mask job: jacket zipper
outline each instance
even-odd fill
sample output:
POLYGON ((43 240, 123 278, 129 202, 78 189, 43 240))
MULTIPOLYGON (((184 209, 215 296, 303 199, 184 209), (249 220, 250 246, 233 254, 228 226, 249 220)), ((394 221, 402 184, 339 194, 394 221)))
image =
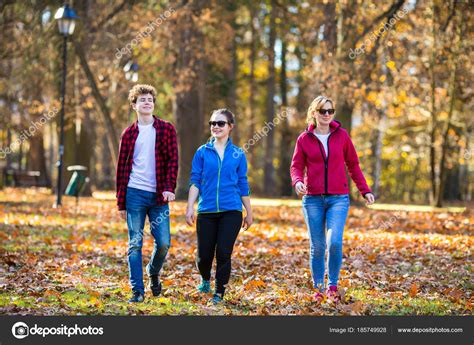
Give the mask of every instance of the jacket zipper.
POLYGON ((220 177, 221 165, 221 160, 219 155, 217 152, 218 157, 218 161, 219 165, 218 166, 218 178, 217 187, 216 196, 217 212, 219 212, 219 193, 220 177))
POLYGON ((321 141, 317 137, 313 132, 311 132, 307 131, 312 134, 318 142, 318 145, 320 149, 325 165, 325 194, 328 194, 328 170, 329 150, 329 140, 332 134, 338 130, 338 128, 337 127, 334 131, 329 133, 327 140, 327 149, 328 151, 326 155, 326 159, 324 158, 324 154, 322 150, 323 150, 321 141))
POLYGON ((228 140, 224 149, 222 160, 222 162, 218 152, 214 146, 214 149, 218 157, 218 178, 217 187, 216 196, 217 212, 220 212, 219 207, 219 194, 220 178, 220 174, 222 165, 225 155, 225 151, 227 147, 229 141, 228 140))
POLYGON ((330 133, 327 139, 327 153, 325 163, 325 194, 328 194, 328 169, 329 151, 329 140, 331 136, 332 133, 330 133))

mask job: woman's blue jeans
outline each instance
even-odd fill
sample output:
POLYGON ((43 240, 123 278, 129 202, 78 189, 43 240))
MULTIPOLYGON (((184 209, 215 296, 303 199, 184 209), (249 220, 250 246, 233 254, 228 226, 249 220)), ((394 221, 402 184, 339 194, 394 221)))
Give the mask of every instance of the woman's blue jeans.
POLYGON ((144 293, 142 258, 143 232, 147 214, 148 215, 151 231, 154 238, 154 249, 150 261, 146 267, 147 275, 159 275, 159 274, 165 260, 170 244, 170 234, 169 205, 160 206, 156 205, 156 193, 146 191, 134 188, 128 187, 126 197, 126 209, 129 241, 128 248, 129 280, 133 291, 144 293))
POLYGON ((348 194, 340 195, 307 195, 303 196, 303 211, 309 234, 310 242, 310 264, 313 282, 314 287, 325 291, 324 277, 325 273, 325 259, 326 247, 328 247, 328 258, 327 262, 328 270, 328 286, 337 286, 342 260, 342 244, 344 228, 348 213, 350 203, 348 194))

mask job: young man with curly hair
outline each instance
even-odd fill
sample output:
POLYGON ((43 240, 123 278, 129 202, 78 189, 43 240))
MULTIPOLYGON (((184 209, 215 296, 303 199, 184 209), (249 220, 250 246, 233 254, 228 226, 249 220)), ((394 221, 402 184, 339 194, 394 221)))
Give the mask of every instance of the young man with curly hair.
POLYGON ((130 90, 129 97, 130 104, 137 115, 137 121, 124 130, 121 137, 116 175, 117 202, 122 218, 126 219, 128 228, 128 255, 129 277, 133 295, 128 302, 143 302, 145 289, 143 284, 142 251, 144 226, 147 215, 150 223, 151 233, 154 238, 154 249, 146 270, 149 280, 149 286, 154 297, 160 295, 162 289, 159 276, 170 245, 170 227, 168 202, 173 201, 175 197, 176 182, 178 171, 178 150, 176 132, 172 124, 153 115, 156 92, 155 88, 149 85, 138 84, 130 90))

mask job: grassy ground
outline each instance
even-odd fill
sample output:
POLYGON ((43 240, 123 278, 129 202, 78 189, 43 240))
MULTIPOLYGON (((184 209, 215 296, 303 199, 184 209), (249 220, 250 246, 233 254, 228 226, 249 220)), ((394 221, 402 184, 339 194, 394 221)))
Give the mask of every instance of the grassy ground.
MULTIPOLYGON (((172 244, 162 276, 164 291, 162 296, 153 299, 148 291, 145 303, 130 305, 126 302, 130 294, 126 253, 127 230, 124 222, 119 219, 111 193, 97 193, 95 198, 82 198, 77 209, 74 199, 65 197, 63 209, 50 208, 55 199, 48 191, 36 189, 5 189, 0 192, 0 271, 0 310, 4 314, 55 315, 124 315, 128 314, 179 315, 401 315, 472 315, 473 293, 473 265, 472 258, 474 214, 470 210, 454 209, 437 210, 405 207, 382 208, 351 207, 349 218, 344 237, 343 262, 340 285, 344 301, 336 306, 326 301, 320 306, 313 302, 308 257, 309 244, 299 201, 254 199, 254 226, 239 236, 233 256, 233 273, 224 305, 216 307, 208 304, 211 295, 201 296, 194 290, 200 278, 194 263, 196 243, 195 230, 184 223, 184 202, 171 203, 172 244)), ((144 247, 144 258, 148 260, 152 249, 152 239, 147 226, 144 247)))

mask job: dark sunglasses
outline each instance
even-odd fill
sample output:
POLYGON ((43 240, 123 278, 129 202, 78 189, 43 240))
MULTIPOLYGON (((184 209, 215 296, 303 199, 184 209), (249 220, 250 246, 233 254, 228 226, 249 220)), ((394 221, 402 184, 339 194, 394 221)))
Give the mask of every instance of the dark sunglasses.
POLYGON ((229 122, 225 121, 209 121, 209 126, 212 127, 217 126, 222 128, 223 127, 229 122))
POLYGON ((318 109, 319 114, 323 115, 327 114, 332 115, 335 113, 335 109, 318 109))

